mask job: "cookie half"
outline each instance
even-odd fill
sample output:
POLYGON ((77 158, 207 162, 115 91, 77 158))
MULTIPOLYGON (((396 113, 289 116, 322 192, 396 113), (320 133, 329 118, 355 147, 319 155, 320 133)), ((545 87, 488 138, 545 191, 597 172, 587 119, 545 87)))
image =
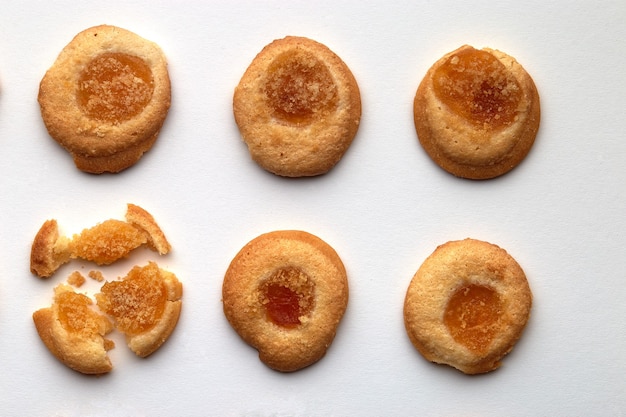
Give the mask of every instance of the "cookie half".
POLYGON ((517 262, 503 249, 493 244, 473 239, 452 241, 438 247, 423 263, 414 276, 407 290, 404 306, 404 318, 406 330, 413 345, 429 361, 448 365, 468 374, 484 373, 499 368, 503 357, 512 350, 528 321, 532 302, 532 295, 525 274, 517 262))
POLYGON ((170 83, 166 59, 158 45, 122 28, 105 25, 90 28, 78 34, 61 52, 52 67, 47 71, 40 84, 38 99, 43 120, 50 135, 71 154, 78 169, 89 173, 118 172, 135 164, 154 144, 169 110, 171 98, 170 83))
POLYGON ((289 177, 313 176, 326 173, 337 164, 351 144, 357 132, 361 115, 361 104, 360 93, 356 80, 348 67, 337 55, 324 45, 308 38, 291 36, 271 42, 252 61, 235 90, 233 101, 234 117, 253 160, 266 170, 277 175, 289 177))
POLYGON ((445 55, 430 68, 417 89, 413 109, 415 126, 419 140, 425 151, 440 167, 456 176, 471 179, 489 179, 505 174, 517 166, 526 156, 534 143, 540 122, 540 101, 536 87, 531 77, 514 58, 500 51, 488 48, 479 50, 466 45, 445 55))
POLYGON ((257 237, 243 247, 232 261, 224 277, 222 293, 224 313, 230 324, 243 340, 258 350, 260 360, 273 369, 284 372, 296 371, 317 362, 323 357, 333 340, 348 303, 348 282, 344 265, 334 249, 318 237, 303 231, 274 231, 257 237))

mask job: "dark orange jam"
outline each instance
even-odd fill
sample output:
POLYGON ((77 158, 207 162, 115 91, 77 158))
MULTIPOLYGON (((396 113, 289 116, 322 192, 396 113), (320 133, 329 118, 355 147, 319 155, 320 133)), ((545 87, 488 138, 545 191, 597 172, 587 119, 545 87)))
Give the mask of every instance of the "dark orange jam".
POLYGON ((519 103, 522 97, 520 86, 517 81, 500 61, 489 52, 471 48, 462 50, 448 58, 446 62, 437 69, 433 75, 434 91, 438 98, 453 111, 478 126, 488 129, 496 129, 505 127, 515 121, 519 103))
POLYGON ((453 294, 448 303, 444 315, 444 322, 455 341, 475 352, 482 352, 488 349, 498 330, 498 323, 502 314, 502 303, 497 292, 490 288, 485 286, 470 284, 459 289, 453 294))
POLYGON ((129 54, 107 52, 96 57, 84 68, 80 75, 77 94, 78 102, 83 112, 91 119, 113 123, 120 123, 128 120, 141 113, 151 99, 154 89, 153 76, 151 71, 143 59, 129 54))
POLYGON ((337 105, 337 88, 332 76, 324 63, 317 59, 313 54, 303 51, 290 51, 279 55, 270 65, 268 69, 269 74, 265 87, 265 93, 269 106, 277 117, 287 122, 296 123, 306 122, 320 113, 333 111, 337 105))
POLYGON ((261 292, 260 297, 261 303, 265 308, 268 319, 275 324, 287 328, 292 328, 301 324, 300 318, 309 315, 313 307, 313 298, 314 286, 309 277, 297 268, 288 267, 279 269, 262 284, 260 288, 261 292))

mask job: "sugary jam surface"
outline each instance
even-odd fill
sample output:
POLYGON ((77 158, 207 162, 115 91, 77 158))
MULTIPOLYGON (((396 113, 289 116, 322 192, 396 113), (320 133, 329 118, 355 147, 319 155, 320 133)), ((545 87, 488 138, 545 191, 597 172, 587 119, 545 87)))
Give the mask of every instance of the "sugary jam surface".
POLYGON ((444 322, 456 342, 475 352, 482 352, 488 349, 498 330, 498 323, 502 313, 502 303, 497 292, 490 288, 485 286, 471 284, 461 288, 454 293, 447 304, 444 316, 444 322))
POLYGON ((152 264, 142 267, 134 267, 122 281, 107 282, 102 288, 100 293, 95 296, 100 309, 113 317, 119 330, 130 335, 142 333, 152 328, 162 316, 167 300, 167 290, 161 278, 157 264, 152 264))
POLYGON ((66 331, 73 333, 88 335, 98 334, 100 332, 102 317, 89 307, 92 303, 90 299, 84 295, 68 291, 60 293, 55 297, 55 301, 58 306, 58 319, 66 331))
POLYGON ((79 78, 77 96, 79 104, 82 110, 89 118, 114 124, 123 122, 132 118, 140 113, 150 101, 154 90, 154 85, 152 72, 144 60, 136 56, 120 53, 106 52, 93 59, 82 71, 79 78))
POLYGON ((268 104, 273 111, 275 116, 285 121, 293 123, 301 123, 309 121, 321 113, 333 111, 337 105, 337 87, 332 76, 324 63, 319 60, 311 53, 304 51, 290 51, 279 55, 268 68, 268 76, 265 88, 265 93, 268 104))
POLYGON ((292 328, 298 326, 301 322, 300 318, 309 315, 312 310, 314 303, 314 285, 311 279, 299 269, 291 267, 278 269, 266 280, 260 285, 260 302, 265 308, 268 320, 279 326, 287 328, 292 328))
POLYGON ((447 59, 447 61, 436 70, 433 77, 434 89, 436 96, 453 111, 477 126, 487 129, 496 129, 505 127, 516 120, 518 105, 522 96, 520 85, 503 64, 488 52, 469 48, 460 51, 447 59))
POLYGON ((76 257, 95 262, 101 265, 107 265, 119 259, 127 256, 129 252, 145 243, 147 239, 143 233, 133 226, 125 222, 112 219, 103 222, 89 229, 83 230, 80 235, 74 237, 70 243, 72 255, 76 257))

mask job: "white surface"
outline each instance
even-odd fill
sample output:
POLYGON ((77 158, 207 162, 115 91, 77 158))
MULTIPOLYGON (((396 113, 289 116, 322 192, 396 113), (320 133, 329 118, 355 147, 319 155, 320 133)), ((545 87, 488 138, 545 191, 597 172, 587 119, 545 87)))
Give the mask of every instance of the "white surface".
MULTIPOLYGON (((626 139, 626 8, 622 2, 459 2, 319 2, 160 2, 156 1, 56 2, 24 1, 4 5, 0 17, 0 143, 4 160, 0 167, 0 264, 2 268, 0 284, 0 411, 1 415, 56 416, 330 416, 591 416, 626 415, 626 232, 626 139), (37 280, 28 270, 29 245, 44 219, 56 218, 64 232, 73 233, 108 218, 123 218, 126 202, 138 203, 154 215, 173 245, 173 253, 155 261, 176 273, 185 284, 184 309, 178 328, 161 350, 145 361, 134 357, 120 339, 111 354, 116 369, 102 378, 85 377, 64 367, 45 350, 32 325, 31 313, 51 302, 52 289, 79 265, 73 262, 48 281, 37 280), (58 53, 78 31, 103 22, 124 27, 160 44, 168 57, 173 89, 172 109, 156 146, 134 167, 117 175, 90 176, 76 171, 68 154, 50 139, 42 123, 36 99, 39 81, 58 53), (310 37, 328 45, 349 64, 362 90, 363 117, 358 135, 340 164, 324 177, 300 180, 279 179, 252 163, 232 118, 232 90, 256 53, 271 40, 292 34, 310 37), (230 328, 222 313, 220 300, 222 276, 233 256, 247 241, 264 232, 295 227, 318 235, 337 249, 349 272, 351 296, 348 310, 327 356, 315 365, 292 375, 268 370, 230 328), (418 145, 410 112, 415 89, 429 66, 445 53, 465 43, 500 49, 516 57, 534 78, 542 98, 542 124, 533 150, 518 168, 500 179, 478 182, 456 179, 435 166, 418 145), (487 240, 506 248, 525 269, 534 295, 532 317, 524 335, 499 371, 470 378, 450 368, 429 364, 411 347, 403 328, 402 303, 409 281, 425 257, 443 242, 467 237, 487 240)), ((112 278, 154 254, 139 251, 125 264, 102 270, 112 278)))

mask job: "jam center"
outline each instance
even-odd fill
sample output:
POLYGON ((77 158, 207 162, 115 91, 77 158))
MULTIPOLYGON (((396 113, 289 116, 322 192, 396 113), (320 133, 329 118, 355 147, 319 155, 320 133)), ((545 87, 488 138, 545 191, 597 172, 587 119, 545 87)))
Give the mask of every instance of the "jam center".
POLYGON ((474 124, 486 128, 496 129, 505 127, 516 120, 518 106, 522 96, 520 86, 517 81, 500 61, 489 52, 473 49, 463 49, 452 56, 436 70, 433 77, 434 85, 434 90, 438 98, 453 111, 474 124))
POLYGON ((141 58, 123 53, 115 53, 107 52, 96 57, 84 68, 79 78, 77 95, 79 104, 83 112, 91 119, 113 123, 120 123, 130 119, 140 113, 150 101, 154 90, 153 76, 151 70, 141 58))
POLYGON ((153 327, 162 316, 167 300, 167 294, 165 286, 159 278, 158 267, 150 263, 147 267, 134 267, 122 281, 107 282, 102 288, 101 293, 96 295, 98 306, 104 311, 115 319, 117 328, 127 334, 136 334, 144 332, 153 327))
POLYGON ((313 306, 313 297, 314 285, 307 275, 298 269, 294 268, 282 268, 277 271, 267 280, 261 286, 261 303, 265 307, 267 318, 272 322, 277 325, 288 328, 292 328, 302 323, 301 318, 310 314, 313 306))
POLYGON ((89 334, 98 332, 99 324, 97 313, 90 309, 91 300, 85 295, 72 292, 65 292, 57 295, 57 303, 59 307, 58 316, 61 323, 66 330, 74 333, 89 334))
POLYGON ((307 122, 321 112, 331 112, 337 107, 337 87, 327 67, 311 53, 300 51, 290 51, 282 54, 276 58, 268 68, 269 73, 264 92, 269 105, 274 111, 275 116, 285 121, 295 123, 307 122))
POLYGON ((444 322, 454 340, 475 352, 481 352, 486 350, 498 332, 498 323, 502 314, 502 303, 499 296, 493 289, 479 285, 471 284, 461 288, 454 293, 448 303, 444 315, 444 322))

